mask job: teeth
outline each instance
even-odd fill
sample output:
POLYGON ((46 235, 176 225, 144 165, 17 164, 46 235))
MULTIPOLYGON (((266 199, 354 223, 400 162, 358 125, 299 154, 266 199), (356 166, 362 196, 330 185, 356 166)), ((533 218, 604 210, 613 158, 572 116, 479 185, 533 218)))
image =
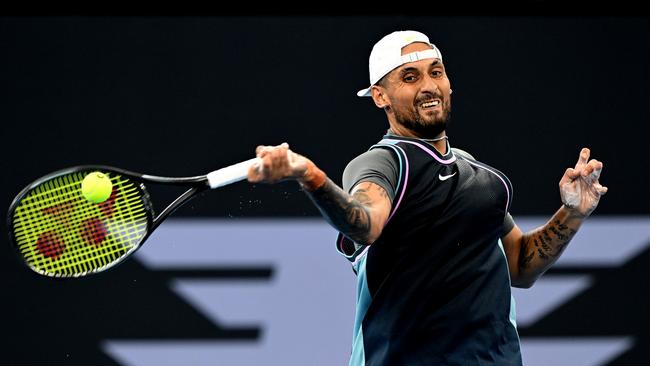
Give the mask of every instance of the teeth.
POLYGON ((439 101, 435 100, 437 101, 427 102, 422 104, 422 107, 425 108, 433 107, 439 105, 439 101))

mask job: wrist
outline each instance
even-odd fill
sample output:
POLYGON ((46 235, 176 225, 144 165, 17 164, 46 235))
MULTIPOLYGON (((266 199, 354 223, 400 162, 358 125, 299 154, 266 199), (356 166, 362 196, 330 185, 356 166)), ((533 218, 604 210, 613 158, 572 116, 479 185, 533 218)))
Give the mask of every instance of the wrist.
POLYGON ((568 206, 566 203, 563 203, 562 208, 565 212, 568 218, 583 220, 585 219, 590 215, 581 213, 577 208, 568 206))
POLYGON ((304 190, 309 191, 314 191, 320 188, 325 184, 327 177, 324 172, 317 167, 312 161, 308 161, 306 170, 302 176, 297 179, 298 182, 304 190))

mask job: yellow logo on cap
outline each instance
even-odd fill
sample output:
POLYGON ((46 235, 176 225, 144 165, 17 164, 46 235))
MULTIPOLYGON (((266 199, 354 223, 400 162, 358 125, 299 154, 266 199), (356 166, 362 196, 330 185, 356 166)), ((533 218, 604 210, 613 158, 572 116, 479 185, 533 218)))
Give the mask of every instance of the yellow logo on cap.
POLYGON ((406 36, 404 39, 405 41, 410 43, 413 42, 414 38, 415 40, 415 36, 411 35, 410 36, 406 36))

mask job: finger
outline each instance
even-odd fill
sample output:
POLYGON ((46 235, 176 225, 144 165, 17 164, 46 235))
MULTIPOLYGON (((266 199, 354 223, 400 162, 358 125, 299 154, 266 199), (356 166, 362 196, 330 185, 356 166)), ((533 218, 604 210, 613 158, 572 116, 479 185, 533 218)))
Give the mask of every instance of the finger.
POLYGON ((272 146, 258 146, 256 149, 256 155, 261 158, 267 155, 273 148, 272 146))
POLYGON ((589 166, 593 166, 594 169, 598 169, 602 168, 603 163, 599 161, 596 159, 591 159, 588 163, 587 165, 589 166))
POLYGON ((604 186, 600 185, 598 185, 597 189, 600 194, 600 195, 604 195, 605 194, 608 192, 608 188, 604 186))
POLYGON ((593 160, 589 162, 588 166, 590 166, 591 170, 589 174, 595 179, 599 178, 602 171, 603 165, 603 163, 594 159, 593 160))
POLYGON ((247 173, 247 178, 249 182, 255 183, 261 181, 263 177, 263 168, 262 161, 260 160, 250 165, 248 170, 247 173))
POLYGON ((262 159, 262 160, 258 169, 261 179, 268 179, 269 174, 272 172, 272 159, 270 155, 266 154, 262 159))
POLYGON ((279 168, 283 167, 287 165, 287 161, 288 149, 286 144, 282 144, 274 148, 271 154, 274 162, 274 168, 279 168))
POLYGON ((602 161, 601 163, 600 161, 596 159, 592 159, 585 165, 591 165, 595 167, 599 167, 597 166, 602 165, 602 161))
POLYGON ((560 187, 563 187, 564 185, 569 183, 576 179, 578 175, 575 171, 575 170, 571 168, 567 168, 560 181, 559 184, 560 187))
POLYGON ((602 170, 603 169, 594 169, 594 172, 593 170, 592 175, 593 179, 597 181, 600 177, 602 170))
POLYGON ((576 179, 580 175, 579 171, 572 168, 567 168, 563 176, 562 180, 570 181, 576 179))
POLYGON ((590 154, 590 150, 587 148, 583 148, 580 153, 579 156, 579 158, 576 164, 575 168, 577 169, 587 164, 590 154))
POLYGON ((588 164, 584 166, 580 174, 584 177, 590 176, 592 178, 598 178, 602 169, 603 164, 599 161, 594 159, 592 159, 588 164))
POLYGON ((289 148, 287 151, 287 159, 290 167, 291 166, 293 165, 296 158, 296 154, 292 151, 289 148))
POLYGON ((247 180, 252 183, 254 183, 259 182, 260 178, 259 169, 259 167, 256 167, 253 163, 249 168, 247 172, 247 180))
POLYGON ((278 174, 278 173, 281 169, 282 162, 280 157, 278 154, 279 150, 275 149, 269 153, 270 165, 270 169, 272 169, 272 174, 270 175, 278 174))
POLYGON ((282 178, 283 172, 283 164, 282 151, 287 150, 277 146, 270 146, 262 150, 261 154, 262 158, 262 179, 264 182, 271 183, 276 181, 282 178))

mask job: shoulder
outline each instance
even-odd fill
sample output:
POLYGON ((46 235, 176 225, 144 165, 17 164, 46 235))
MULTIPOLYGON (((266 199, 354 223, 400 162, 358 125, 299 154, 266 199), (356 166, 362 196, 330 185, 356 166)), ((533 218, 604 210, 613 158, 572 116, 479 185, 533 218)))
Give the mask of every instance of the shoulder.
POLYGON ((347 165, 346 170, 352 169, 352 170, 356 169, 365 168, 372 166, 381 165, 396 165, 397 161, 396 157, 393 152, 389 149, 383 148, 373 148, 359 155, 350 161, 347 165))
POLYGON ((382 185, 392 199, 399 177, 400 171, 398 159, 391 150, 382 148, 373 148, 356 157, 348 163, 343 173, 342 182, 344 191, 348 191, 357 184, 362 181, 369 181, 382 185))
POLYGON ((472 155, 464 150, 458 148, 452 147, 451 151, 452 150, 453 151, 455 155, 461 156, 463 158, 477 161, 476 160, 472 155))

